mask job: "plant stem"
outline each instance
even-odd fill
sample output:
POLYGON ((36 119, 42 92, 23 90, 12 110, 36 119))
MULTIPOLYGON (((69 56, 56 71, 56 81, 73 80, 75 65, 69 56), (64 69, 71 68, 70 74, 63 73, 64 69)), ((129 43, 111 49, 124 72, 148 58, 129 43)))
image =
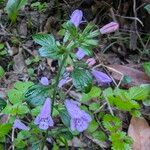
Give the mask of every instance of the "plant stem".
POLYGON ((56 81, 54 86, 54 90, 52 99, 51 112, 51 116, 53 112, 53 107, 56 96, 57 91, 60 77, 61 73, 61 71, 63 67, 68 56, 68 54, 65 54, 63 59, 58 70, 58 73, 56 77, 56 81))
MULTIPOLYGON (((63 60, 61 62, 60 66, 58 70, 58 73, 56 77, 56 81, 54 85, 54 88, 52 100, 51 111, 51 116, 53 112, 54 102, 55 100, 58 87, 60 77, 61 73, 61 71, 63 67, 68 56, 68 54, 65 54, 63 60)), ((46 143, 46 141, 48 134, 48 130, 47 130, 44 138, 43 141, 41 148, 41 150, 45 149, 44 148, 44 144, 46 143)))

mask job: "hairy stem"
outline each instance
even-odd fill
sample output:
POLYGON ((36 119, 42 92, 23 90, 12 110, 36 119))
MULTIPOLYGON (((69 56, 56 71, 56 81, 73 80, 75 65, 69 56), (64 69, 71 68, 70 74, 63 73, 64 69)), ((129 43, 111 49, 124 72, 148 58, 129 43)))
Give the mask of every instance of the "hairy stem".
MULTIPOLYGON (((63 60, 61 62, 60 66, 58 70, 58 73, 56 77, 56 81, 54 85, 54 88, 52 100, 51 110, 51 114, 52 116, 54 103, 56 97, 58 86, 61 73, 61 71, 63 67, 68 56, 68 54, 65 54, 63 60)), ((44 148, 44 144, 45 145, 48 134, 48 130, 47 130, 44 138, 43 141, 41 148, 41 150, 45 149, 44 148)))

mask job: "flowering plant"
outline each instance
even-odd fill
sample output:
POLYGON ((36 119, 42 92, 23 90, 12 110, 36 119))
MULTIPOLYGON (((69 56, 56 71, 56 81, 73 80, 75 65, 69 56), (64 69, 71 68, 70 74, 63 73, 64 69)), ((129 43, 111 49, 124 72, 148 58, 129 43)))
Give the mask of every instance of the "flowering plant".
MULTIPOLYGON (((112 22, 99 29, 93 23, 88 23, 83 30, 79 29, 83 19, 83 12, 80 10, 75 10, 72 14, 69 20, 62 25, 62 28, 59 33, 63 37, 56 41, 52 34, 39 34, 33 35, 34 41, 38 44, 39 50, 39 54, 41 57, 54 59, 58 60, 58 69, 56 75, 53 80, 50 80, 46 77, 41 77, 39 83, 35 84, 32 82, 20 82, 15 83, 14 88, 8 91, 8 102, 3 109, 1 113, 9 115, 8 124, 0 125, 0 138, 3 137, 12 130, 12 148, 16 147, 21 149, 25 149, 28 147, 35 149, 39 149, 43 150, 47 145, 53 145, 53 147, 64 146, 68 149, 68 141, 71 140, 82 132, 87 132, 87 134, 103 142, 106 140, 107 136, 104 132, 98 130, 101 125, 97 120, 98 117, 102 118, 103 125, 110 133, 110 138, 112 142, 116 142, 113 137, 117 137, 117 140, 124 141, 123 146, 126 150, 126 147, 130 147, 131 139, 125 135, 125 133, 121 131, 121 120, 114 116, 111 106, 124 111, 128 111, 129 113, 134 115, 139 113, 140 106, 136 100, 141 100, 146 98, 148 94, 148 88, 144 87, 136 87, 128 90, 124 90, 108 88, 102 91, 100 86, 109 85, 112 83, 112 78, 105 73, 94 67, 96 61, 92 56, 92 50, 97 47, 99 43, 98 38, 99 34, 107 34, 116 31, 119 27, 118 23, 112 22), (98 115, 101 108, 99 99, 105 99, 111 114, 102 116, 98 115), (82 94, 81 98, 69 95, 70 90, 63 88, 64 86, 67 87, 68 83, 72 83, 74 89, 82 94), (140 95, 132 95, 135 91, 138 92, 140 88, 140 95), (1 132, 4 128, 5 133, 1 132), (126 105, 123 105, 125 101, 126 105)), ((103 145, 105 149, 107 146, 103 145)))

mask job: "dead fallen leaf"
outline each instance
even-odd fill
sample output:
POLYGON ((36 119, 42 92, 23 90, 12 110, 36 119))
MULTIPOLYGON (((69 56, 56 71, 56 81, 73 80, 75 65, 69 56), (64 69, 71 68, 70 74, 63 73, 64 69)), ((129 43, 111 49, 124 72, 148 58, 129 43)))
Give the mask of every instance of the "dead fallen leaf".
MULTIPOLYGON (((117 65, 117 64, 115 65, 111 65, 107 66, 110 67, 118 71, 119 72, 120 72, 124 75, 126 75, 132 78, 131 86, 145 84, 149 84, 150 82, 150 80, 148 76, 143 72, 139 70, 126 66, 122 65, 117 65)), ((112 77, 116 80, 120 80, 121 78, 121 74, 120 74, 116 72, 112 71, 112 77)))
POLYGON ((128 134, 131 138, 132 136, 133 141, 134 141, 132 146, 133 150, 149 150, 150 148, 150 127, 146 120, 144 118, 140 118, 132 117, 129 127, 128 132, 128 134))
POLYGON ((19 28, 18 31, 19 29, 19 34, 26 37, 27 35, 27 21, 25 19, 21 20, 21 23, 19 24, 19 28))
POLYGON ((14 62, 13 68, 14 72, 19 73, 24 73, 22 72, 26 69, 25 62, 24 58, 22 54, 22 53, 21 49, 18 54, 14 56, 13 60, 14 62))

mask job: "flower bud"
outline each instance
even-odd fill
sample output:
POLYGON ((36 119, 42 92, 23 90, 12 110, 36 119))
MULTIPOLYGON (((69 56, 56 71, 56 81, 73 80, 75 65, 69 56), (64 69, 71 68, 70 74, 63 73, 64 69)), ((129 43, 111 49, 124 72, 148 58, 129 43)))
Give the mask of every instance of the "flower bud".
POLYGON ((111 22, 107 24, 100 29, 100 33, 102 34, 106 34, 111 33, 115 31, 119 28, 119 24, 115 22, 111 22))
POLYGON ((92 67, 96 62, 94 58, 91 58, 87 59, 86 63, 87 63, 89 67, 92 67))
POLYGON ((70 21, 77 27, 78 27, 82 20, 83 14, 83 12, 82 11, 77 9, 78 10, 76 10, 72 13, 70 21))

